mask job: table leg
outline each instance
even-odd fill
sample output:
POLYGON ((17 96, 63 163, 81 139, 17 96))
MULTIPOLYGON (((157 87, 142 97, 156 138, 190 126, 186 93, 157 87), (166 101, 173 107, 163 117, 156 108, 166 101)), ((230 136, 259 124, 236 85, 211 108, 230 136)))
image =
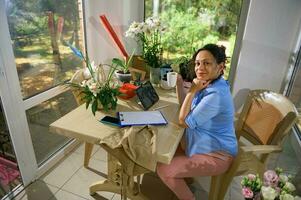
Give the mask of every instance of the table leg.
POLYGON ((85 146, 84 161, 84 167, 87 168, 89 163, 89 160, 91 156, 93 148, 93 144, 91 143, 85 142, 85 146))

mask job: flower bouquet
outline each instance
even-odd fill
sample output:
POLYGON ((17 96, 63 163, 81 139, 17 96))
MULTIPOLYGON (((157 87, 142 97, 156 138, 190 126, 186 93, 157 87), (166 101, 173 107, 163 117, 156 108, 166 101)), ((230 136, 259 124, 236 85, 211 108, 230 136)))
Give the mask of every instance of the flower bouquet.
POLYGON ((78 90, 81 98, 81 100, 85 101, 86 105, 86 110, 91 104, 91 109, 94 116, 96 112, 100 107, 105 111, 112 110, 116 109, 117 103, 117 97, 120 93, 119 94, 118 86, 111 82, 113 74, 116 69, 116 65, 111 66, 107 64, 110 68, 108 75, 109 76, 105 76, 104 70, 103 68, 104 64, 96 65, 89 60, 88 56, 84 56, 82 52, 73 46, 69 45, 74 54, 79 58, 86 64, 85 68, 76 72, 70 82, 66 83, 74 88, 78 90))
POLYGON ((242 186, 242 193, 246 200, 247 199, 258 199, 260 195, 260 191, 262 186, 262 182, 260 179, 258 173, 257 175, 251 174, 246 175, 248 176, 243 177, 241 184, 242 186))
POLYGON ((262 182, 258 175, 250 174, 244 176, 241 182, 242 188, 242 193, 245 199, 252 200, 260 200, 258 199, 267 200, 301 200, 298 196, 294 197, 295 186, 291 182, 291 176, 284 174, 282 168, 277 168, 274 170, 268 170, 264 173, 262 182))
POLYGON ((142 43, 143 47, 143 58, 148 66, 150 67, 151 82, 159 83, 160 79, 160 68, 162 64, 162 59, 163 49, 161 43, 161 33, 164 32, 165 28, 162 24, 159 18, 155 17, 150 17, 145 20, 145 22, 137 23, 139 22, 133 22, 128 29, 125 34, 126 37, 135 38, 140 42, 142 43), (152 82, 152 75, 155 76, 159 76, 154 78, 152 82))

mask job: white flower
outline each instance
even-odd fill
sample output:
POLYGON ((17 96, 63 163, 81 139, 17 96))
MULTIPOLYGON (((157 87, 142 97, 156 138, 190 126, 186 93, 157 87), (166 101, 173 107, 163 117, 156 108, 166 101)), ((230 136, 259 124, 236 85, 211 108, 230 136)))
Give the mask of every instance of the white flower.
POLYGON ((301 200, 301 197, 297 196, 295 196, 294 200, 301 200))
POLYGON ((261 189, 262 195, 264 199, 265 200, 274 200, 277 195, 277 194, 276 190, 269 186, 268 187, 264 186, 262 186, 261 189))
POLYGON ((283 194, 285 195, 280 195, 280 200, 294 200, 294 197, 292 195, 288 194, 283 194))
POLYGON ((284 186, 283 185, 283 189, 285 189, 290 192, 292 192, 296 190, 295 186, 291 183, 290 182, 286 182, 284 186))
POLYGON ((91 83, 93 84, 89 85, 89 89, 93 94, 96 98, 97 94, 97 92, 98 94, 100 90, 97 83, 91 83))
POLYGON ((143 25, 144 24, 140 23, 134 21, 130 26, 128 30, 126 31, 125 36, 128 37, 134 38, 137 34, 142 33, 143 33, 143 25))
MULTIPOLYGON (((85 67, 83 73, 84 79, 88 79, 92 77, 91 74, 90 69, 89 71, 88 67, 85 67)), ((90 64, 92 68, 92 72, 94 72, 95 73, 98 67, 97 64, 96 66, 93 60, 90 64)))
POLYGON ((161 25, 161 23, 158 17, 151 17, 147 18, 145 22, 149 27, 153 29, 154 28, 159 28, 161 25))
POLYGON ((81 87, 85 87, 87 84, 87 80, 83 80, 80 84, 81 87))
POLYGON ((147 34, 151 34, 152 30, 152 29, 149 25, 145 23, 141 23, 141 28, 143 33, 147 34))
POLYGON ((83 71, 83 73, 84 79, 88 79, 91 78, 91 74, 88 68, 86 66, 83 71))
POLYGON ((288 176, 284 175, 285 174, 281 174, 280 173, 279 178, 282 183, 284 183, 288 182, 288 176))
MULTIPOLYGON (((147 29, 148 31, 148 32, 158 30, 159 31, 164 31, 166 28, 162 23, 158 17, 150 17, 145 20, 145 25, 143 25, 147 27, 146 31, 147 29)), ((144 31, 146 34, 147 32, 144 31)))

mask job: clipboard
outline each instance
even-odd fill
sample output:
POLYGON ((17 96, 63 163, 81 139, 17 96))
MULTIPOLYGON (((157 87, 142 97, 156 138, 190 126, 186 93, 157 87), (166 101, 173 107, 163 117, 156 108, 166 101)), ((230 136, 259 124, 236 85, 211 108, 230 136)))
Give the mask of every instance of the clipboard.
POLYGON ((128 112, 118 112, 118 117, 120 121, 120 125, 123 126, 132 126, 151 125, 164 125, 168 124, 168 123, 163 114, 159 111, 130 111, 128 112))

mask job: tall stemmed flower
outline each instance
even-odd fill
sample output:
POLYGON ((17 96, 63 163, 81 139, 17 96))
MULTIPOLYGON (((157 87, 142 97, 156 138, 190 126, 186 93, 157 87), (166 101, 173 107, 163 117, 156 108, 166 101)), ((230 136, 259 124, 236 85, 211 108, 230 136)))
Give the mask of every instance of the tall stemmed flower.
POLYGON ((165 31, 166 28, 163 26, 159 18, 155 17, 150 17, 145 20, 145 22, 137 23, 139 22, 133 22, 128 29, 125 34, 126 37, 136 38, 138 41, 142 43, 143 47, 143 57, 147 64, 151 67, 158 68, 161 66, 162 62, 162 57, 163 49, 161 43, 161 33, 165 31))
POLYGON ((69 45, 70 48, 76 56, 82 60, 86 64, 86 68, 82 69, 82 75, 83 80, 78 83, 70 82, 66 83, 79 90, 81 95, 82 100, 84 100, 86 104, 87 109, 91 103, 91 109, 94 116, 100 104, 104 110, 107 111, 110 109, 115 109, 117 105, 117 97, 119 94, 118 87, 114 85, 111 81, 113 74, 116 69, 116 65, 110 66, 109 64, 110 70, 106 78, 103 67, 104 64, 95 65, 93 61, 91 63, 88 56, 84 56, 82 52, 76 48, 71 45, 69 45))

